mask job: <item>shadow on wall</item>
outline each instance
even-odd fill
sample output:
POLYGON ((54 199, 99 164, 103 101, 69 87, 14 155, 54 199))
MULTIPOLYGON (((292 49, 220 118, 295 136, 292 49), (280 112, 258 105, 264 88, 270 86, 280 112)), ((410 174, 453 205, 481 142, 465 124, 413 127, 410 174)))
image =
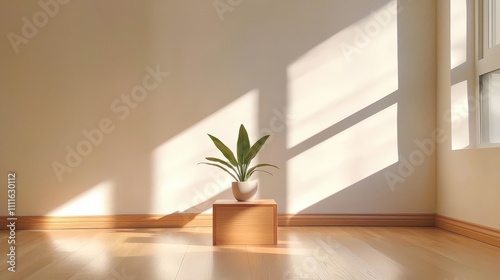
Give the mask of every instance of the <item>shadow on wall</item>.
MULTIPOLYGON (((433 202, 428 200, 435 187, 434 154, 427 155, 412 175, 396 181, 398 188, 387 179, 388 172, 400 178, 399 161, 417 148, 414 141, 431 135, 434 124, 433 42, 425 43, 433 34, 424 23, 415 24, 433 6, 431 1, 380 1, 321 1, 312 5, 303 1, 246 1, 222 14, 210 3, 169 2, 141 3, 126 1, 118 7, 112 3, 76 2, 65 5, 36 36, 6 58, 9 80, 1 91, 17 93, 5 97, 9 105, 4 112, 20 117, 1 125, 19 130, 18 139, 8 138, 3 151, 23 180, 23 189, 19 191, 19 215, 75 215, 199 213, 209 211, 215 198, 231 198, 229 179, 214 170, 195 165, 205 157, 219 155, 205 134, 210 132, 229 143, 236 143, 238 125, 245 123, 253 142, 262 134, 272 134, 260 160, 281 166, 271 177, 260 176, 259 196, 276 198, 280 212, 294 213, 373 212, 433 212, 433 202), (352 185, 358 194, 373 193, 372 197, 361 195, 344 195, 352 185), (407 201, 395 210, 388 202, 395 199, 407 201), (32 83, 22 84, 19 77, 33 77, 32 83), (345 208, 331 204, 343 199, 345 208), (412 200, 415 196, 427 201, 412 200)), ((2 31, 19 33, 19 18, 40 8, 25 4, 23 8, 8 7, 0 12, 13 11, 2 31)))

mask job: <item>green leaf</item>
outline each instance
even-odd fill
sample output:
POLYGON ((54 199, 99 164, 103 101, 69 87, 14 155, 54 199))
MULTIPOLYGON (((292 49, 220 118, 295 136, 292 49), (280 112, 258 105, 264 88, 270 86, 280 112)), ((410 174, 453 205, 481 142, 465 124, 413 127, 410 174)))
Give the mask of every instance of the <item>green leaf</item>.
POLYGON ((255 172, 263 172, 268 174, 272 176, 274 175, 272 174, 271 173, 264 170, 256 169, 252 170, 254 171, 248 173, 247 175, 247 179, 246 177, 247 181, 249 177, 255 172))
POLYGON ((221 166, 217 164, 202 162, 198 163, 199 164, 203 164, 217 167, 223 170, 229 174, 229 175, 235 179, 235 181, 241 181, 239 180, 228 170, 222 166, 221 166))
POLYGON ((206 159, 210 161, 217 162, 224 165, 228 167, 239 177, 239 172, 228 162, 221 159, 216 158, 212 157, 206 157, 206 159))
POLYGON ((257 165, 253 167, 248 170, 248 173, 253 172, 256 168, 261 167, 269 166, 270 167, 274 167, 278 169, 280 169, 276 166, 271 164, 267 164, 265 163, 263 164, 257 164, 257 165))
POLYGON ((240 126, 238 139, 237 144, 237 150, 238 164, 243 164, 243 161, 245 156, 248 152, 250 148, 250 144, 248 134, 242 123, 240 126))
POLYGON ((243 164, 240 165, 239 168, 241 172, 240 171, 240 176, 239 176, 241 180, 242 181, 246 181, 247 179, 248 165, 243 163, 243 164))
POLYGON ((217 138, 209 134, 207 135, 211 138, 215 145, 229 161, 233 166, 237 166, 237 164, 238 164, 232 151, 224 144, 217 138))
POLYGON ((250 164, 251 160, 255 157, 262 147, 269 137, 269 135, 265 135, 256 142, 250 149, 246 155, 244 159, 244 163, 248 165, 250 164))

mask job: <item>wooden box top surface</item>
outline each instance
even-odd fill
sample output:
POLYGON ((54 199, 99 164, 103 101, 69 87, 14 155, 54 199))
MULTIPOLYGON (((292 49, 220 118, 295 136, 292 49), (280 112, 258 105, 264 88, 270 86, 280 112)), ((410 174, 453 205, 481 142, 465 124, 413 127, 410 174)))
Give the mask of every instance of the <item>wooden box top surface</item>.
POLYGON ((276 205, 276 203, 274 199, 262 199, 247 201, 239 201, 232 199, 219 199, 214 202, 213 206, 220 205, 276 205))

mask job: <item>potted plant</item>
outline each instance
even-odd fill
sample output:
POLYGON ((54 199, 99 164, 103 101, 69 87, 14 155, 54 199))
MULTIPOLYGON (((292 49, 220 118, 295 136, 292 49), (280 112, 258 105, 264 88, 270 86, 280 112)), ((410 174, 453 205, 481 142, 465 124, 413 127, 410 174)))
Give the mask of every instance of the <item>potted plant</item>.
POLYGON ((201 162, 198 164, 204 164, 214 166, 223 170, 229 174, 235 181, 232 184, 232 188, 233 196, 239 201, 246 201, 251 199, 256 194, 258 183, 257 181, 249 181, 250 177, 256 172, 263 172, 271 175, 273 174, 260 168, 265 167, 270 167, 279 168, 276 166, 271 164, 263 163, 250 167, 251 162, 261 149, 269 137, 269 135, 266 135, 261 138, 251 146, 247 132, 243 124, 241 124, 239 130, 236 155, 223 143, 219 139, 212 135, 208 134, 208 135, 218 149, 228 161, 213 157, 206 157, 207 162, 201 162))

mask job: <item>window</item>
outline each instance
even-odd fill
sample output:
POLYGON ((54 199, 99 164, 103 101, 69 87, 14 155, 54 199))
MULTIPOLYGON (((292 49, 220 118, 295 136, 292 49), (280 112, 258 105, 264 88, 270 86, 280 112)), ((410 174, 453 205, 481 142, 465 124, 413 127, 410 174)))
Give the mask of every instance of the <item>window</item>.
POLYGON ((478 7, 478 59, 476 67, 476 72, 479 83, 479 123, 479 130, 481 146, 488 146, 500 144, 500 0, 478 0, 478 7))

